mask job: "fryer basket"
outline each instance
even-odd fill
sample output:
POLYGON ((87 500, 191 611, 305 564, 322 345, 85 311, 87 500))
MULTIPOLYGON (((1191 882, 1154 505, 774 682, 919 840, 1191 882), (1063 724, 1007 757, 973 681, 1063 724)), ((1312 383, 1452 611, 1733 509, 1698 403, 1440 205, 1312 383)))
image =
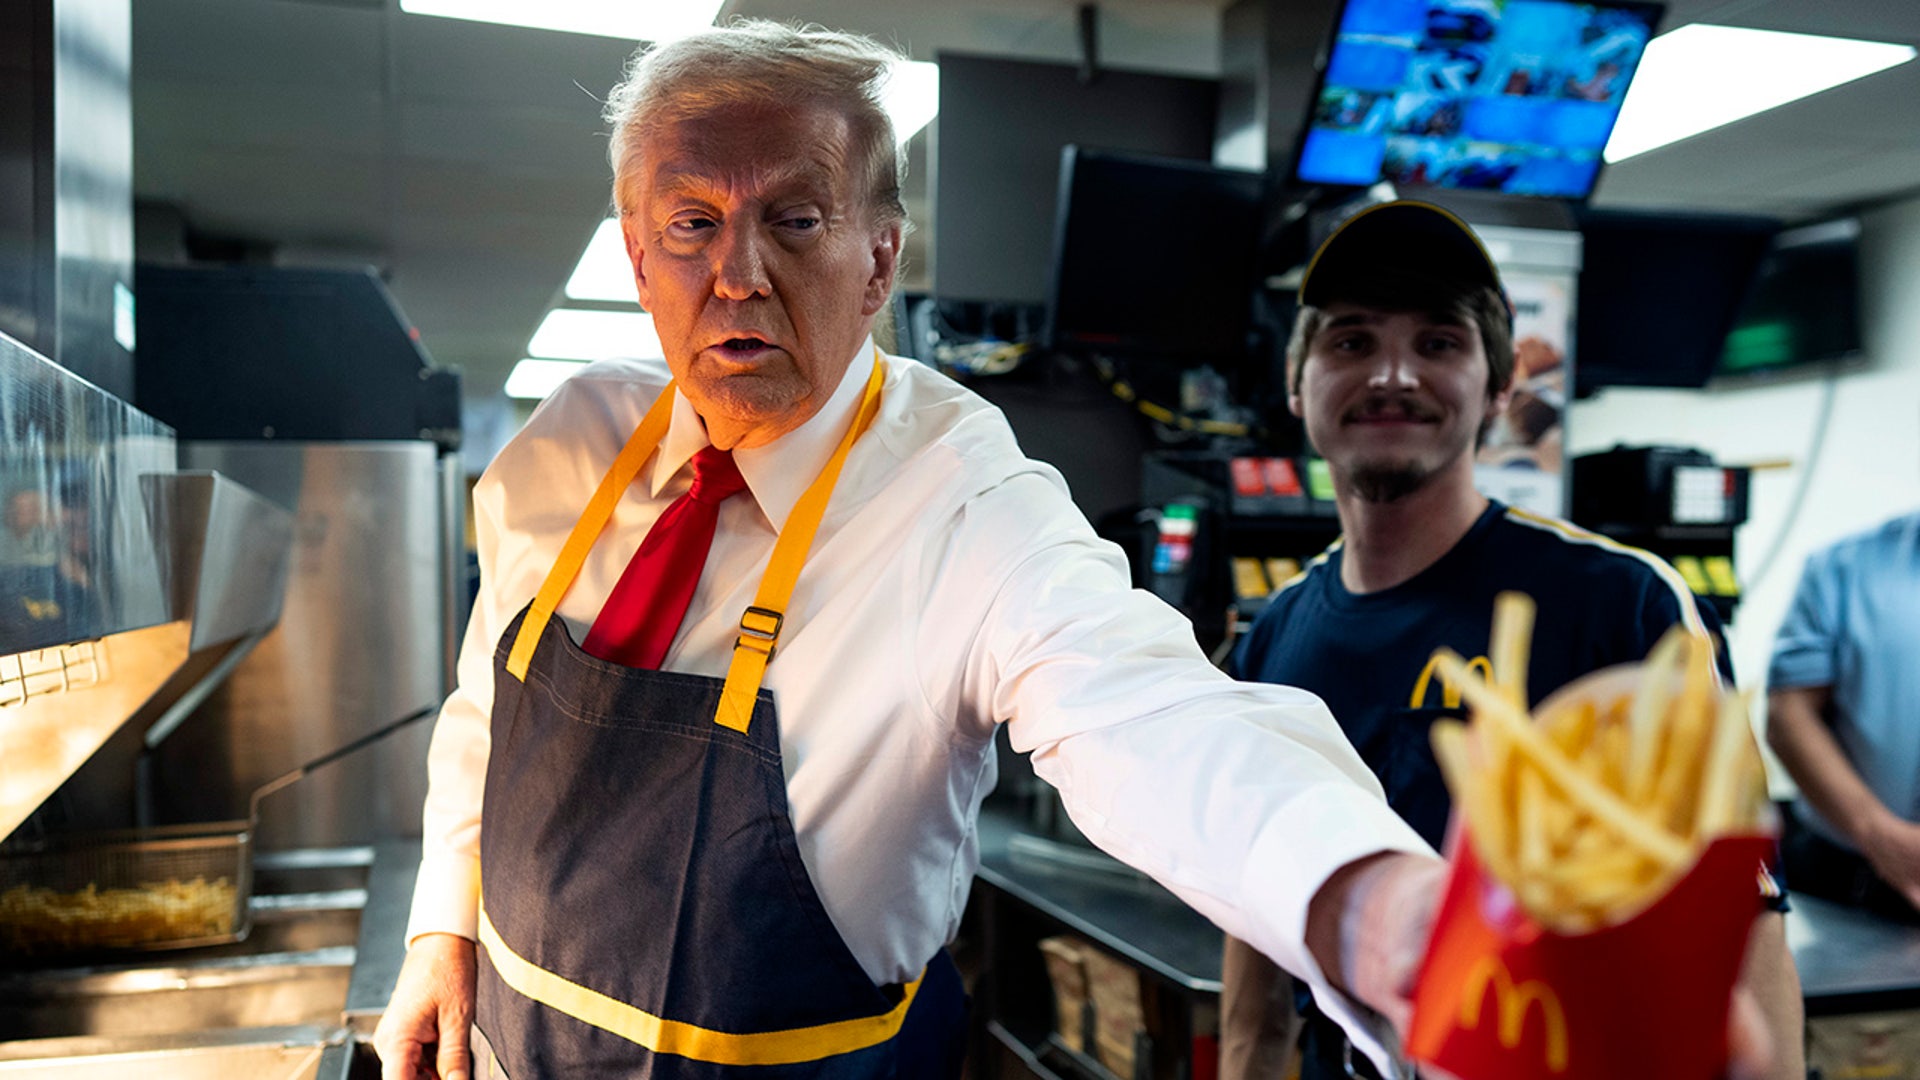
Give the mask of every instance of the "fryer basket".
POLYGON ((250 930, 252 830, 245 820, 88 834, 0 852, 0 956, 30 960, 103 951, 177 948, 236 941, 250 930))
POLYGON ((252 841, 262 799, 319 769, 438 711, 429 705, 361 736, 256 788, 249 799, 249 819, 70 835, 0 849, 0 960, 33 960, 129 950, 182 948, 241 940, 251 930, 252 841))

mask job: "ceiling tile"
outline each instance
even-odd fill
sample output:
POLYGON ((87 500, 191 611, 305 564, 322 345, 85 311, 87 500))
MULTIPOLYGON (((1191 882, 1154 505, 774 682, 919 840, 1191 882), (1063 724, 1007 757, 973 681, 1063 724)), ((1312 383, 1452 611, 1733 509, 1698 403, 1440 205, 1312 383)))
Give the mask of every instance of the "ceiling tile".
POLYGON ((229 88, 306 86, 358 90, 380 86, 385 15, 382 11, 334 4, 302 3, 289 0, 140 0, 132 4, 133 63, 131 77, 136 87, 150 79, 205 83, 229 88))
POLYGON ((136 154, 142 157, 186 156, 188 148, 229 147, 275 148, 300 152, 300 156, 341 154, 376 155, 383 152, 382 102, 376 93, 301 86, 254 87, 244 94, 211 84, 151 80, 138 83, 131 89, 136 154))
POLYGON ((397 13, 395 19, 396 90, 403 99, 479 103, 547 109, 597 116, 599 102, 618 79, 636 43, 604 37, 495 25, 464 20, 397 13))

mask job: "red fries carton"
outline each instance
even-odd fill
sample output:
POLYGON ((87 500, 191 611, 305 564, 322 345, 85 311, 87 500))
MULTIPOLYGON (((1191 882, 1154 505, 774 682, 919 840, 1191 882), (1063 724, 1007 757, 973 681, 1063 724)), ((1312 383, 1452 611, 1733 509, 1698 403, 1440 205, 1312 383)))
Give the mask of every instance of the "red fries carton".
POLYGON ((1506 886, 1484 871, 1458 820, 1449 845, 1453 867, 1416 985, 1407 1054, 1468 1080, 1716 1080, 1725 1074, 1730 1000, 1758 903, 1757 874, 1773 843, 1766 835, 1722 836, 1706 846, 1696 864, 1653 904, 1622 923, 1579 934, 1557 934, 1527 914, 1506 886))
POLYGON ((1473 708, 1470 726, 1443 720, 1432 727, 1433 746, 1458 810, 1449 846, 1453 866, 1417 981, 1406 1053, 1466 1080, 1719 1080, 1727 1066, 1730 999, 1759 906, 1761 869, 1772 850, 1773 822, 1744 698, 1715 678, 1712 643, 1675 627, 1643 662, 1594 672, 1563 687, 1530 712, 1522 706, 1534 605, 1522 595, 1497 597, 1487 677, 1446 649, 1435 654, 1436 668, 1473 708))

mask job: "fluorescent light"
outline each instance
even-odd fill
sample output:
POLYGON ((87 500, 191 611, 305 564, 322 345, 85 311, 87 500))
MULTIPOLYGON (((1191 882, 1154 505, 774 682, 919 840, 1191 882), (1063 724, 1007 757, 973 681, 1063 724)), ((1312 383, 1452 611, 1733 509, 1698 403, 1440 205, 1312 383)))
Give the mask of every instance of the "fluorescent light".
POLYGON ((937 115, 939 104, 938 64, 930 62, 903 61, 893 64, 882 95, 882 105, 894 128, 897 142, 903 144, 928 124, 937 115))
POLYGON ((1651 40, 1632 82, 1604 155, 1606 162, 1616 162, 1909 61, 1917 54, 1914 46, 1693 23, 1651 40))
POLYGON ((663 360, 664 355, 650 315, 640 312, 596 311, 568 309, 557 309, 549 312, 531 339, 528 349, 530 357, 589 361, 621 357, 663 360))
POLYGON ((565 287, 565 294, 569 299, 637 303, 637 289, 631 264, 628 259, 619 219, 615 217, 604 220, 595 231, 565 287))
POLYGON ((582 361, 525 358, 518 362, 509 375, 505 385, 505 392, 509 397, 535 400, 544 399, 565 380, 587 365, 582 361))
POLYGON ((632 40, 659 42, 684 36, 711 25, 724 0, 400 0, 403 12, 487 22, 511 26, 589 34, 632 40))

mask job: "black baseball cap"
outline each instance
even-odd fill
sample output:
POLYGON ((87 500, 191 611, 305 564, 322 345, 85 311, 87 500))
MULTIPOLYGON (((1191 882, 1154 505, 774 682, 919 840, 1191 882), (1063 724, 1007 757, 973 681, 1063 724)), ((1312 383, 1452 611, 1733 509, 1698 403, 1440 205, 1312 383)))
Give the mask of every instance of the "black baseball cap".
POLYGON ((1319 308, 1350 294, 1350 283, 1378 273, 1384 267, 1394 267, 1431 278, 1488 286, 1506 296, 1493 260, 1471 227, 1450 211, 1423 201, 1399 200, 1368 207, 1344 221, 1320 247, 1306 267, 1298 292, 1300 304, 1319 308))

